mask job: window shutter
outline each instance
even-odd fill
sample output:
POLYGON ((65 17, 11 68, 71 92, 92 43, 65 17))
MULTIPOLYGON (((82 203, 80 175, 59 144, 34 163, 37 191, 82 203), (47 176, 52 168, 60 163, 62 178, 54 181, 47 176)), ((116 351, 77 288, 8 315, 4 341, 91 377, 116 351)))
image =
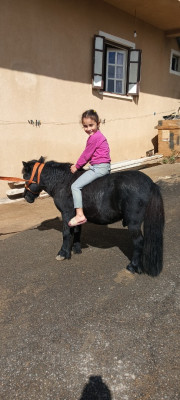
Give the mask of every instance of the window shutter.
POLYGON ((139 93, 140 74, 141 62, 141 56, 142 50, 132 49, 130 50, 129 51, 128 70, 127 95, 128 94, 133 96, 134 95, 138 95, 139 93))
POLYGON ((105 38, 102 36, 95 35, 94 38, 94 50, 93 69, 93 74, 92 85, 94 89, 103 89, 104 87, 104 47, 105 49, 104 40, 105 38))

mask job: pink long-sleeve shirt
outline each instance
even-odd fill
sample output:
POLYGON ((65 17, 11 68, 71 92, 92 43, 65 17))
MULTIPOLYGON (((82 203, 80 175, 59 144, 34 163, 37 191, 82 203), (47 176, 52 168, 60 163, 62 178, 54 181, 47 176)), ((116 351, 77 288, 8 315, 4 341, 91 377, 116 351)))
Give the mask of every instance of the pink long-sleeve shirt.
POLYGON ((104 163, 110 163, 111 160, 110 155, 110 151, 109 146, 107 140, 103 134, 98 130, 94 134, 90 135, 86 143, 86 147, 85 149, 79 158, 75 165, 77 169, 79 169, 85 165, 88 161, 91 165, 97 164, 104 163))

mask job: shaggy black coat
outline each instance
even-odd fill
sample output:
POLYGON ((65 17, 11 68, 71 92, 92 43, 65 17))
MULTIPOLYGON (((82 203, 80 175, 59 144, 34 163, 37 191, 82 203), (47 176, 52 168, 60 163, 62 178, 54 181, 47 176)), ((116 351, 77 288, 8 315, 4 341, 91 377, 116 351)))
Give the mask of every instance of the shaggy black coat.
MULTIPOLYGON (((82 192, 84 213, 88 221, 96 224, 107 225, 122 220, 123 226, 127 226, 132 238, 133 244, 133 253, 131 261, 127 268, 130 272, 145 273, 152 276, 156 276, 161 272, 163 264, 163 239, 164 217, 164 210, 162 197, 159 188, 148 176, 141 172, 132 170, 113 173, 98 179, 83 188, 82 192), (143 234, 141 230, 142 223, 144 225, 143 234)), ((76 253, 81 253, 80 237, 81 230, 81 226, 70 228, 68 225, 69 220, 75 215, 71 190, 71 185, 85 170, 77 171, 74 175, 70 171, 70 164, 51 161, 45 163, 41 176, 39 184, 35 183, 30 184, 29 190, 25 189, 24 197, 31 204, 43 189, 54 199, 55 205, 62 214, 63 226, 63 244, 57 255, 56 259, 69 259, 71 256, 71 238, 73 234, 73 251, 76 253)), ((37 160, 33 160, 28 162, 23 162, 23 178, 29 181, 33 167, 37 160)), ((45 162, 42 156, 39 161, 41 163, 45 162)))

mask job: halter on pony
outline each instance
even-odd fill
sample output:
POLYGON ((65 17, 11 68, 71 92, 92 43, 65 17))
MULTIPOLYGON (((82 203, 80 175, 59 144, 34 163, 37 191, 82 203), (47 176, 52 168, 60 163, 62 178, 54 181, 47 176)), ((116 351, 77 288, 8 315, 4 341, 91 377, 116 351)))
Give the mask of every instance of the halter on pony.
POLYGON ((31 192, 31 193, 36 194, 39 192, 32 192, 31 188, 30 190, 30 185, 33 183, 39 184, 40 180, 40 178, 42 170, 43 169, 45 164, 44 163, 36 162, 34 165, 31 175, 30 179, 28 181, 25 179, 13 177, 6 177, 0 176, 0 180, 5 180, 17 182, 23 181, 27 182, 25 184, 25 188, 31 192), (36 173, 37 171, 37 182, 36 182, 33 180, 36 173))
POLYGON ((42 170, 43 169, 45 164, 43 163, 36 162, 34 165, 31 176, 27 183, 25 184, 25 188, 31 192, 31 193, 36 194, 39 192, 32 192, 32 191, 29 186, 32 184, 30 183, 35 183, 39 184, 40 180, 40 177, 42 170), (33 179, 35 175, 35 174, 37 170, 37 182, 33 181, 33 179))

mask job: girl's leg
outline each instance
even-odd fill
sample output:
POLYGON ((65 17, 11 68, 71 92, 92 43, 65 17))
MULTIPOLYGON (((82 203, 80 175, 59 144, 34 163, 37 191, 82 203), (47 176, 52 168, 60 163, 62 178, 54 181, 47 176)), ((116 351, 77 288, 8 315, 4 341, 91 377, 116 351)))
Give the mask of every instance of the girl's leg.
POLYGON ((88 184, 100 177, 109 173, 110 173, 110 165, 105 163, 101 164, 100 164, 92 166, 73 183, 71 187, 73 198, 74 203, 74 207, 76 210, 76 216, 74 221, 73 222, 81 223, 81 222, 86 220, 83 210, 82 197, 81 189, 88 184))
POLYGON ((71 187, 74 205, 74 207, 76 210, 76 219, 77 223, 81 223, 80 222, 85 220, 85 218, 83 210, 82 197, 82 193, 81 191, 83 187, 90 183, 94 180, 98 178, 97 177, 94 171, 90 169, 83 174, 73 183, 71 187))

